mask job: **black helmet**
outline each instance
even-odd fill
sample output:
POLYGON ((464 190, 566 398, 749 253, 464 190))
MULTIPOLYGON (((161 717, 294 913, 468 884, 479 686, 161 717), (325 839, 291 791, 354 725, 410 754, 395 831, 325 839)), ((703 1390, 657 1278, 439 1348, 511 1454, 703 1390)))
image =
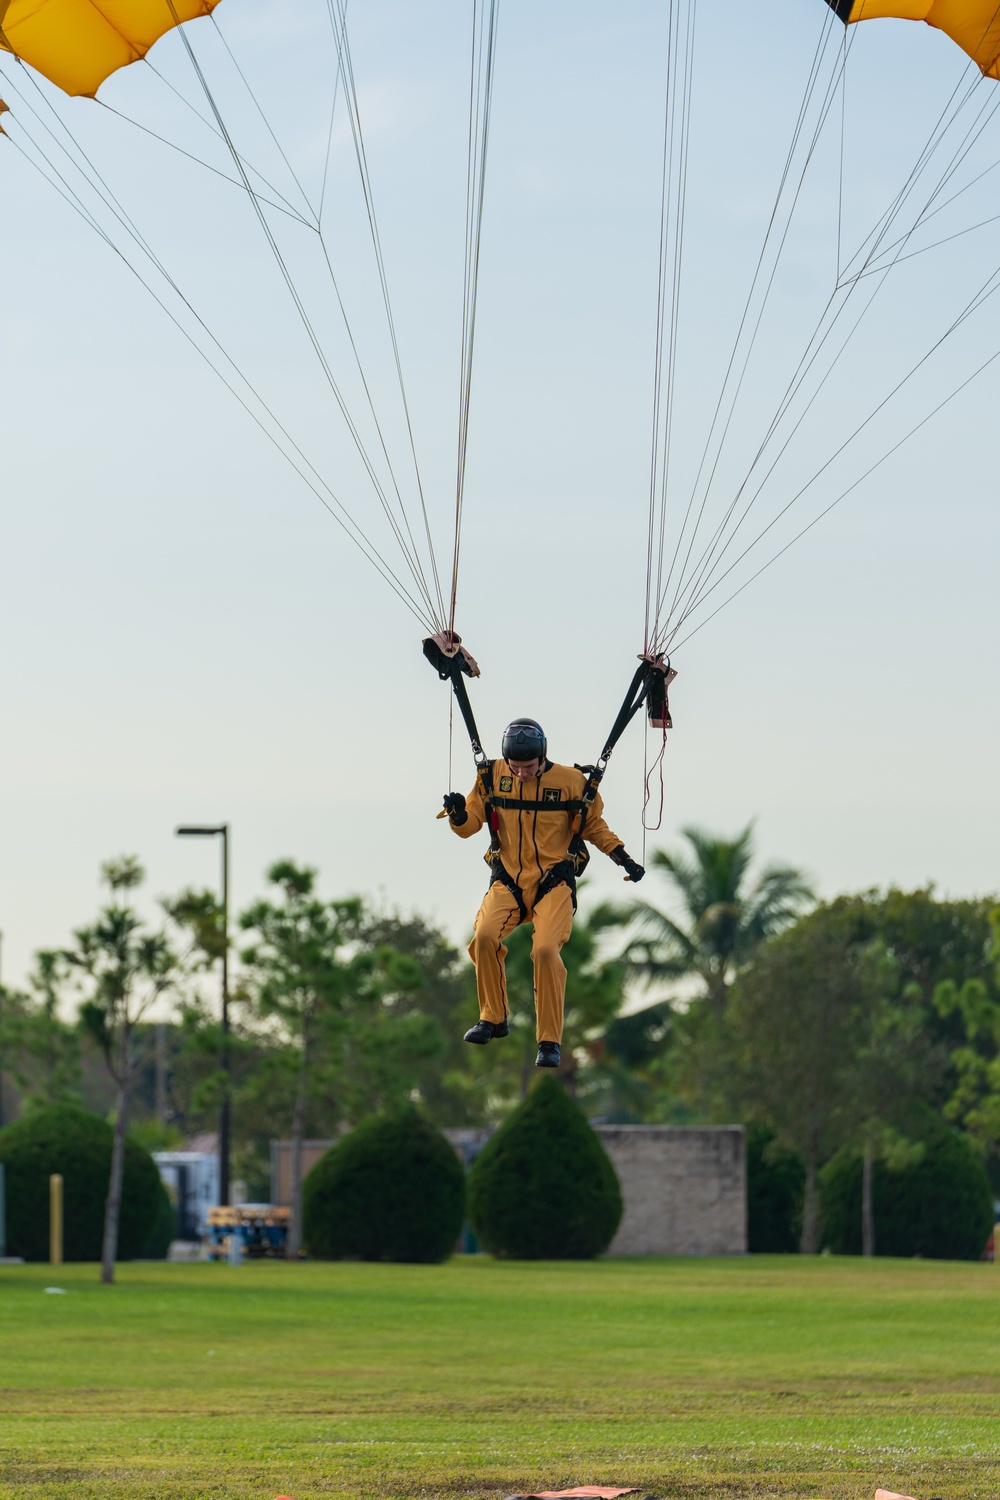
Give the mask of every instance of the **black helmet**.
POLYGON ((528 718, 519 718, 511 722, 504 731, 502 739, 502 755, 508 761, 528 761, 538 758, 544 760, 546 756, 547 744, 545 733, 537 722, 528 718))

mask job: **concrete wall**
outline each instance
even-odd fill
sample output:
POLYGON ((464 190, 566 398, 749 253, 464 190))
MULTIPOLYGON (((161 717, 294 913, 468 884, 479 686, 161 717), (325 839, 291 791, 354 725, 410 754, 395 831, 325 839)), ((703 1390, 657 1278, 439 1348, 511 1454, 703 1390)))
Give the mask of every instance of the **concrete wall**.
MULTIPOLYGON (((746 1213, 745 1144, 742 1126, 690 1127, 600 1125, 595 1127, 620 1179, 624 1202, 623 1220, 609 1253, 623 1256, 744 1254, 747 1248, 746 1213)), ((272 1201, 277 1205, 290 1203, 290 1142, 272 1141, 272 1201)), ((444 1131, 467 1166, 491 1133, 488 1128, 444 1131)), ((303 1170, 306 1174, 331 1141, 307 1141, 303 1147, 303 1170)))
POLYGON ((612 1255, 719 1255, 747 1253, 745 1148, 744 1129, 737 1126, 701 1127, 602 1125, 595 1127, 620 1179, 624 1202, 622 1223, 608 1253, 612 1255))

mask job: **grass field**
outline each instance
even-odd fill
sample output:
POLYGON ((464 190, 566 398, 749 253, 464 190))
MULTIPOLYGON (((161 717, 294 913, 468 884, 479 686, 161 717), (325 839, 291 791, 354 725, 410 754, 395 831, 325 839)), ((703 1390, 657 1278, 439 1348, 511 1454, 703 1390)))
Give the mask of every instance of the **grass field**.
POLYGON ((521 1265, 462 1258, 442 1267, 301 1264, 123 1265, 114 1288, 100 1287, 94 1266, 0 1268, 0 1496, 125 1500, 295 1496, 493 1496, 580 1483, 637 1484, 663 1497, 819 1497, 872 1500, 877 1483, 928 1500, 993 1500, 1000 1495, 1000 1270, 986 1264, 759 1258, 521 1265))

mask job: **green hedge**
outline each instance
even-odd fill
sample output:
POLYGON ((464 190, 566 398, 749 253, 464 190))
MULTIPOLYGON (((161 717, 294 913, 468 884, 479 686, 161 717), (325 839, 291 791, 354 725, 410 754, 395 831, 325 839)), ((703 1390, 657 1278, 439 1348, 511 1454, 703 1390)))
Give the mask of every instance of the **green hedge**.
POLYGON ((765 1125, 750 1124, 746 1132, 747 1205, 748 1213, 748 1248, 751 1253, 796 1253, 799 1248, 806 1167, 797 1153, 778 1145, 774 1131, 765 1125))
MULTIPOLYGON (((112 1126, 98 1116, 69 1104, 37 1108, 0 1131, 0 1161, 5 1165, 8 1253, 35 1262, 49 1259, 49 1175, 60 1172, 64 1180, 64 1257, 66 1261, 95 1261, 100 1259, 105 1205, 108 1191, 113 1140, 112 1126)), ((126 1146, 118 1253, 119 1260, 133 1259, 146 1253, 163 1210, 165 1191, 152 1156, 131 1140, 126 1146)))
MULTIPOLYGON (((967 1142, 954 1131, 939 1122, 926 1133, 923 1159, 896 1172, 877 1160, 873 1171, 873 1203, 877 1255, 977 1261, 981 1256, 993 1223, 993 1196, 986 1170, 967 1142)), ((830 1161, 820 1173, 824 1244, 837 1254, 861 1253, 861 1203, 863 1163, 859 1152, 843 1150, 830 1161)))
POLYGON ((150 1230, 141 1252, 141 1259, 165 1259, 176 1233, 177 1211, 161 1178, 160 1185, 160 1199, 151 1223, 150 1230))
POLYGON ((358 1125, 346 1138, 327 1151, 303 1182, 303 1242, 309 1254, 322 1258, 427 1263, 442 1262, 453 1252, 464 1218, 465 1184, 463 1167, 451 1145, 409 1104, 358 1125))
POLYGON ((494 1255, 518 1259, 590 1259, 607 1250, 622 1218, 622 1199, 617 1176, 601 1142, 557 1076, 543 1076, 511 1117, 488 1141, 471 1167, 469 1179, 469 1219, 482 1245, 494 1255))

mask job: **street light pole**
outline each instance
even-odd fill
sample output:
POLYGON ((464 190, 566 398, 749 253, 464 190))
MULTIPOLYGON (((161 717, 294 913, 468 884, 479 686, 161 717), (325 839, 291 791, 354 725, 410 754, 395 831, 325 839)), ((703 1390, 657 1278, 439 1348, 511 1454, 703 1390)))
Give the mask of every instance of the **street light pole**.
POLYGON ((229 824, 222 824, 222 909, 223 931, 222 974, 222 1043, 223 1097, 221 1102, 219 1126, 219 1146, 220 1204, 230 1205, 230 1047, 228 955, 229 941, 229 824))
POLYGON ((192 825, 179 827, 174 831, 181 837, 202 837, 221 836, 221 894, 223 946, 222 951, 222 1042, 220 1054, 220 1065, 223 1075, 223 1095, 220 1107, 218 1137, 219 1167, 219 1203, 228 1207, 230 1200, 230 1067, 229 981, 228 962, 229 940, 229 883, 230 867, 228 822, 217 825, 192 825))

